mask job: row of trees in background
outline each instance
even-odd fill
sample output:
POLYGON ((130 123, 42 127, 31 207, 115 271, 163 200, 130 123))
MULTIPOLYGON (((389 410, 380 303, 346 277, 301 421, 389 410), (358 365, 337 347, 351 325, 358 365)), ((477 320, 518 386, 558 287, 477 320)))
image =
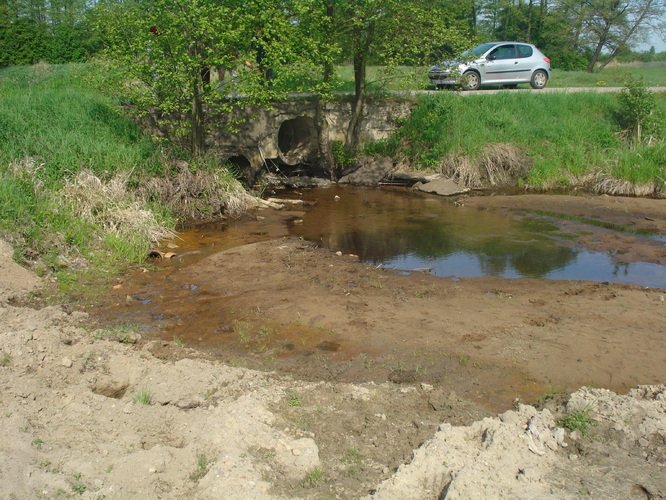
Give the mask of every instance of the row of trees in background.
MULTIPOLYGON (((629 57, 635 45, 645 41, 647 32, 663 33, 666 26, 666 0, 444 0, 395 2, 390 0, 372 2, 367 0, 344 2, 336 0, 315 0, 301 2, 285 0, 240 2, 240 8, 246 5, 250 16, 257 14, 257 7, 267 18, 271 14, 277 23, 267 31, 282 31, 286 12, 299 16, 318 9, 329 10, 333 18, 342 7, 358 10, 366 20, 373 9, 394 13, 396 22, 392 36, 399 37, 418 35, 423 38, 436 38, 450 26, 464 27, 467 34, 476 41, 515 40, 535 43, 551 58, 554 67, 564 69, 586 69, 590 71, 603 66, 616 57, 629 57), (412 17, 414 3, 431 11, 428 17, 412 17)), ((142 4, 139 0, 0 0, 0 66, 14 64, 31 64, 41 60, 54 63, 84 60, 101 49, 103 41, 94 20, 99 18, 98 9, 107 10, 109 5, 142 4)), ((334 62, 349 61, 353 51, 351 38, 329 41, 343 48, 334 62)), ((234 0, 218 0, 213 3, 221 8, 239 7, 234 0)), ((197 3, 183 5, 183 17, 190 15, 186 11, 197 11, 197 3)), ((351 30, 327 33, 331 36, 344 36, 355 33, 351 30)), ((430 62, 443 57, 441 52, 430 54, 430 62)), ((647 53, 636 54, 638 59, 650 59, 647 53)), ((145 7, 139 7, 138 12, 147 12, 148 2, 145 7)), ((437 48, 437 44, 426 43, 426 47, 437 48)), ((316 30, 326 25, 309 25, 316 30)), ((370 61, 376 62, 373 54, 369 54, 370 61)), ((428 49, 415 46, 414 51, 428 49)))
POLYGON ((474 4, 474 20, 478 33, 487 38, 533 42, 549 55, 555 67, 563 69, 585 69, 590 72, 602 68, 620 54, 627 54, 637 43, 644 42, 649 33, 663 34, 666 27, 666 2, 662 0, 482 0, 478 1, 472 0, 474 4))
POLYGON ((31 64, 41 61, 57 63, 85 61, 89 56, 101 49, 101 41, 91 26, 89 16, 95 5, 86 0, 0 0, 0 67, 21 64, 31 64))

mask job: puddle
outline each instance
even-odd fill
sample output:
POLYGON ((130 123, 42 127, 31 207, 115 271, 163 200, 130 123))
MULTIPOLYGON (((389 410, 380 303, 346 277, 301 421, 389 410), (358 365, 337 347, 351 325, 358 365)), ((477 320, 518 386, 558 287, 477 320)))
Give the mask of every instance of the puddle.
MULTIPOLYGON (((318 202, 298 224, 289 226, 290 233, 335 251, 358 255, 362 261, 403 271, 426 271, 438 276, 459 278, 490 276, 509 278, 532 278, 630 283, 648 287, 666 287, 666 266, 647 262, 621 263, 607 253, 590 251, 575 245, 576 234, 561 232, 554 219, 537 215, 524 218, 510 217, 494 212, 458 206, 445 199, 414 194, 400 190, 371 190, 347 188, 303 192, 303 199, 318 202)), ((635 235, 637 239, 666 251, 666 246, 659 237, 635 235)), ((610 229, 591 227, 591 231, 613 233, 610 229)))

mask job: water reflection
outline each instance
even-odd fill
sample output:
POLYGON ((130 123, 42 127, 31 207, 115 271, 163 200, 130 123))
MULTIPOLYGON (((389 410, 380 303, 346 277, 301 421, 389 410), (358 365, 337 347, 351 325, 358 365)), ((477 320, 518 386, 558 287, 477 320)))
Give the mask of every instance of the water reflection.
POLYGON ((445 276, 472 277, 488 275, 506 277, 523 277, 633 282, 651 286, 666 286, 666 267, 655 264, 643 263, 619 265, 605 254, 573 249, 554 224, 542 218, 513 219, 497 213, 454 205, 445 199, 414 194, 400 190, 369 190, 347 188, 343 190, 314 190, 303 193, 303 198, 318 202, 301 223, 290 228, 291 233, 316 242, 330 249, 358 255, 363 261, 405 270, 428 268, 436 275, 445 276))

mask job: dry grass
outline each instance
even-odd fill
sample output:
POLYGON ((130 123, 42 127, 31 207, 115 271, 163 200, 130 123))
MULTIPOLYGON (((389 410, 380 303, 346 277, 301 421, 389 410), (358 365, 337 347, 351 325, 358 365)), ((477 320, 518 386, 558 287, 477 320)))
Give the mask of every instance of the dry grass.
POLYGON ((139 238, 152 243, 174 236, 173 231, 161 225, 142 199, 138 198, 127 189, 127 181, 129 174, 118 174, 105 183, 91 172, 84 169, 72 180, 67 180, 61 191, 62 198, 70 205, 75 213, 82 218, 99 226, 107 233, 122 237, 133 238, 139 238))
POLYGON ((623 196, 632 196, 645 197, 658 195, 659 191, 659 185, 655 182, 642 183, 637 184, 627 180, 617 179, 610 177, 602 173, 596 175, 594 184, 592 186, 592 191, 598 194, 605 194, 623 196))
POLYGON ((225 169, 200 169, 193 172, 186 162, 177 162, 177 175, 151 178, 144 181, 137 191, 146 198, 155 200, 168 207, 176 214, 182 218, 197 220, 214 218, 223 214, 232 217, 237 217, 243 214, 249 208, 256 205, 256 199, 245 191, 242 185, 225 169))
POLYGON ((446 175, 452 177, 459 183, 465 186, 474 188, 483 187, 497 187, 514 185, 517 179, 526 175, 532 165, 532 161, 521 149, 513 144, 488 144, 476 159, 472 159, 466 156, 454 157, 449 155, 442 163, 442 172, 446 175))

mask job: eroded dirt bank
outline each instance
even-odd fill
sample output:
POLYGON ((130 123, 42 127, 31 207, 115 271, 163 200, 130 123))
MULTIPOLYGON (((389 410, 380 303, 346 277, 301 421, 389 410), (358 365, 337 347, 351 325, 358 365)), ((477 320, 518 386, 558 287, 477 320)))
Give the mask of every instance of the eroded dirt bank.
MULTIPOLYGON (((164 341, 123 329, 94 329, 92 318, 65 306, 30 309, 8 301, 33 288, 38 280, 8 261, 11 249, 0 245, 0 340, 0 433, 0 498, 293 498, 362 498, 577 498, 583 495, 607 498, 658 498, 666 496, 666 385, 665 292, 632 286, 531 280, 441 280, 421 273, 405 276, 359 264, 353 257, 336 255, 289 238, 244 246, 204 258, 206 267, 163 267, 164 278, 194 285, 159 299, 171 306, 172 315, 152 319, 164 341), (558 429, 556 419, 563 412, 561 391, 587 384, 622 391, 649 383, 623 397, 604 389, 577 389, 569 399, 566 411, 585 410, 595 422, 588 437, 558 429), (198 314, 210 318, 210 329, 192 329, 193 316, 184 315, 186 302, 199 304, 198 314), (518 396, 524 402, 548 400, 544 411, 513 400, 518 396), (223 346, 206 354, 190 348, 211 344, 223 346), (260 366, 262 371, 229 365, 260 366), (217 280, 203 279, 214 270, 217 280), (268 372, 272 367, 293 375, 268 372)), ((122 284, 109 292, 124 308, 141 310, 140 291, 122 284)))

